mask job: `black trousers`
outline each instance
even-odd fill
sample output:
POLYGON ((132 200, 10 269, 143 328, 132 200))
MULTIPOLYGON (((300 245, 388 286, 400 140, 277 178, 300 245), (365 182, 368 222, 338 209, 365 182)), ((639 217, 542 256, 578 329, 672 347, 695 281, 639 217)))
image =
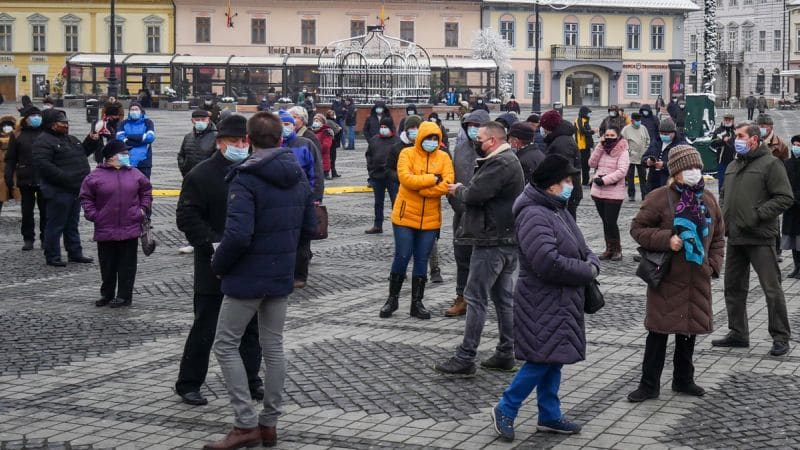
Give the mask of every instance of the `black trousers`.
POLYGON ((620 240, 620 231, 617 223, 621 208, 621 202, 617 201, 611 201, 599 199, 594 199, 597 211, 603 223, 604 235, 607 240, 620 240))
POLYGON ((634 177, 638 174, 641 197, 643 201, 647 193, 646 182, 646 166, 639 164, 630 164, 629 169, 626 175, 626 179, 628 195, 629 198, 635 198, 635 188, 634 177))
POLYGON ((309 266, 312 255, 310 245, 312 241, 301 239, 298 246, 296 257, 295 271, 294 280, 306 281, 308 277, 309 266))
POLYGON ((133 289, 137 268, 138 238, 121 241, 97 241, 98 251, 98 256, 101 273, 102 282, 100 291, 103 298, 110 300, 116 297, 125 300, 132 300, 133 289))
POLYGON ((589 160, 591 152, 591 149, 580 149, 580 156, 582 175, 581 181, 582 185, 590 185, 590 173, 589 160))
MULTIPOLYGON (((331 173, 332 175, 337 174, 335 164, 337 155, 338 145, 334 146, 336 147, 332 146, 330 150, 330 161, 331 173)), ((338 142, 335 139, 334 142, 338 142)))
MULTIPOLYGON (((222 293, 216 294, 202 294, 194 293, 194 321, 186 341, 175 388, 179 395, 199 391, 206 378, 210 356, 215 336, 218 318, 223 298, 222 293)), ((241 340, 239 351, 247 374, 249 387, 251 391, 263 385, 263 381, 258 374, 261 363, 261 347, 259 342, 257 317, 254 316, 247 326, 241 340)))
MULTIPOLYGON (((660 392, 660 381, 665 362, 668 339, 669 335, 650 331, 647 336, 640 387, 644 388, 652 392, 660 392)), ((675 343, 673 383, 680 386, 686 386, 694 381, 693 353, 696 339, 696 335, 683 335, 675 334, 675 343)))
POLYGON ((22 215, 21 232, 24 241, 35 241, 35 227, 34 208, 38 206, 39 216, 39 224, 40 240, 44 240, 44 233, 46 222, 46 203, 41 191, 38 187, 32 186, 19 186, 21 197, 21 209, 22 215))
POLYGON ((747 119, 749 120, 753 120, 754 112, 754 108, 747 108, 747 119))

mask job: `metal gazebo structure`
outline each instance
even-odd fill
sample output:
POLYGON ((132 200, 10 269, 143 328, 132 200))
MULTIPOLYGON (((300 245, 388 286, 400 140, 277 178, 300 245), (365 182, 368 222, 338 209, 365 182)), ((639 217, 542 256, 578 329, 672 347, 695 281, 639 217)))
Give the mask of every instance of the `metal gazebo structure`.
POLYGON ((385 35, 382 26, 370 27, 365 35, 332 42, 323 49, 318 59, 319 87, 318 92, 320 103, 331 103, 337 93, 351 97, 358 103, 371 103, 378 98, 390 104, 417 103, 428 103, 431 96, 431 63, 429 53, 416 43, 385 35))

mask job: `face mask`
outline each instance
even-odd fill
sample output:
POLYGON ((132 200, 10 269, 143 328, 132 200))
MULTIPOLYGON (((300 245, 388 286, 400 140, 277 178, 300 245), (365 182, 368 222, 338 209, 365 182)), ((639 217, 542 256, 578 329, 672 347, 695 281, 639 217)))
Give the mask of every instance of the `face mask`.
POLYGON ((377 107, 379 108, 375 108, 375 112, 378 114, 379 114, 383 113, 384 109, 381 107, 377 107))
POLYGON ((31 115, 33 116, 29 116, 28 121, 31 127, 37 128, 41 126, 42 121, 42 117, 38 115, 31 115))
POLYGON ((649 116, 649 112, 648 111, 644 111, 643 110, 642 115, 645 117, 649 116))
POLYGON ((429 153, 435 151, 439 146, 439 142, 435 139, 427 139, 422 142, 422 149, 429 153))
POLYGON ((685 109, 685 105, 682 104, 680 105, 679 106, 680 109, 685 109))
POLYGON ((659 134, 660 138, 663 144, 669 145, 672 141, 672 136, 668 134, 659 134))
POLYGON ((472 140, 476 140, 478 135, 479 129, 478 127, 470 126, 467 130, 468 137, 472 140))
POLYGON ((224 157, 230 161, 236 163, 243 161, 248 156, 249 152, 248 147, 238 147, 230 145, 227 145, 224 157))
POLYGON ((416 111, 411 110, 407 110, 407 114, 408 116, 416 114, 416 111))
POLYGON ((641 125, 641 121, 639 120, 633 122, 633 126, 636 128, 639 128, 641 125))
POLYGON ((610 113, 609 111, 609 116, 611 117, 615 117, 617 116, 617 112, 615 111, 611 111, 610 113))
POLYGON ((291 136, 294 132, 294 127, 291 125, 284 125, 283 127, 282 134, 283 138, 287 138, 291 136))
POLYGON ((587 113, 586 116, 587 118, 591 118, 592 114, 593 113, 587 113))
POLYGON ((412 129, 410 130, 406 130, 407 137, 412 141, 415 141, 416 137, 417 137, 418 131, 417 129, 412 129))
POLYGON ((733 126, 733 123, 724 122, 724 127, 729 128, 733 126))
POLYGON ((212 105, 212 101, 208 101, 208 100, 203 103, 207 106, 208 106, 212 105))
POLYGON ((194 127, 196 131, 201 132, 206 130, 208 126, 208 122, 200 121, 194 123, 194 127))
POLYGON ((53 107, 53 105, 47 104, 43 104, 42 109, 46 110, 48 109, 52 109, 53 107))
POLYGON ((379 131, 379 134, 384 137, 387 137, 391 135, 391 130, 387 129, 389 128, 382 127, 379 131))
POLYGON ((689 186, 694 187, 702 178, 702 173, 700 169, 689 169, 682 172, 683 179, 685 183, 689 186))
POLYGON ((130 119, 133 120, 137 120, 141 118, 142 114, 140 111, 130 111, 129 116, 130 119))
POLYGON ((543 127, 539 127, 539 132, 542 137, 545 137, 547 135, 546 131, 543 127))
POLYGON ((482 100, 478 100, 477 102, 478 104, 482 104, 484 102, 482 100))
POLYGON ((561 185, 562 189, 561 193, 559 195, 560 198, 564 200, 568 200, 570 198, 573 191, 573 185, 568 183, 565 183, 561 185))
POLYGON ((618 142, 618 138, 607 138, 603 141, 603 145, 606 150, 610 150, 614 148, 618 142))
POLYGON ((131 165, 130 159, 130 155, 122 154, 118 154, 118 161, 121 167, 130 167, 131 165))
POLYGON ((316 122, 313 122, 312 127, 311 125, 312 130, 319 130, 322 126, 322 124, 318 122, 314 121, 316 122))
POLYGON ((433 123, 437 123, 437 122, 435 118, 429 118, 429 121, 433 123))
POLYGON ((2 129, 3 133, 7 133, 6 134, 10 133, 13 129, 13 127, 9 125, 5 125, 7 126, 3 126, 2 129))
POLYGON ((768 133, 768 129, 767 128, 763 128, 759 127, 760 135, 762 138, 766 137, 768 133))
POLYGON ((739 155, 745 155, 749 152, 749 148, 748 141, 746 140, 742 140, 736 139, 734 144, 735 150, 739 155))
POLYGON ((797 158, 798 157, 800 157, 800 146, 795 146, 793 145, 791 149, 793 156, 797 158))

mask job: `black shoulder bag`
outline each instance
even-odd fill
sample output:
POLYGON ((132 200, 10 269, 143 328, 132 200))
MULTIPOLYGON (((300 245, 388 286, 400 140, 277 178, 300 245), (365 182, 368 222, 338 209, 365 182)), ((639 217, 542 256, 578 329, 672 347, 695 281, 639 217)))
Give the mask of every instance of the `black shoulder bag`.
MULTIPOLYGON (((669 271, 672 253, 671 251, 664 252, 647 250, 640 246, 637 250, 641 256, 640 263, 635 274, 649 285, 648 286, 654 289, 658 287, 665 274, 669 271)), ((674 213, 673 205, 670 191, 667 194, 670 210, 674 213)))

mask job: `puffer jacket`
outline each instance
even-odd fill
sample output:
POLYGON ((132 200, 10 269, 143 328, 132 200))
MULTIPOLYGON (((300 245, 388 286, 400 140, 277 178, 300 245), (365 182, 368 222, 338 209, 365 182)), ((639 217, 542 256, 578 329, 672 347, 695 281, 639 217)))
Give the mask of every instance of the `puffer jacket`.
MULTIPOLYGON (((707 236, 703 240, 705 259, 701 267, 686 260, 684 251, 671 253, 670 268, 657 288, 648 287, 645 323, 646 330, 664 334, 683 334, 690 335, 711 333, 713 329, 713 320, 711 282, 712 276, 718 277, 722 270, 725 244, 724 236, 725 228, 720 208, 713 194, 706 190, 703 194, 702 198, 711 219, 707 236)), ((674 233, 673 229, 674 209, 680 200, 680 196, 673 185, 659 188, 648 194, 632 222, 630 232, 635 241, 645 249, 657 252, 671 252, 669 241, 674 233)))
POLYGON ((8 179, 5 178, 6 170, 5 171, 6 157, 10 139, 13 134, 13 129, 16 125, 16 118, 13 116, 4 116, 0 118, 0 123, 7 124, 13 127, 9 133, 5 133, 0 130, 0 203, 4 202, 13 197, 13 177, 8 179))
POLYGON ((446 152, 440 151, 426 152, 421 145, 423 140, 430 136, 437 136, 441 139, 441 132, 439 126, 431 122, 423 122, 420 127, 413 147, 406 148, 400 153, 397 170, 400 185, 391 216, 393 224, 420 230, 437 230, 441 228, 441 197, 448 194, 448 185, 454 182, 454 172, 453 165, 449 156, 446 152), (441 181, 437 183, 435 175, 441 175, 441 181))
POLYGON ((316 181, 316 170, 313 149, 313 143, 309 140, 299 136, 295 133, 293 133, 288 137, 284 138, 283 143, 284 147, 289 148, 293 153, 299 165, 305 173, 310 186, 314 188, 316 181))
POLYGON ((49 190, 53 189, 78 195, 84 178, 91 172, 87 157, 92 154, 94 149, 83 145, 78 139, 71 135, 62 135, 49 130, 40 134, 34 143, 33 152, 34 163, 41 182, 43 193, 46 199, 51 196, 49 190))
POLYGON ((452 195, 466 206, 463 218, 455 233, 455 242, 460 245, 491 246, 503 246, 516 245, 516 237, 514 231, 514 217, 512 213, 512 207, 518 195, 522 192, 525 182, 522 166, 508 144, 504 144, 488 156, 477 160, 477 169, 468 187, 461 187, 452 195))
POLYGON ((619 138, 611 153, 607 153, 600 142, 592 152, 589 161, 589 167, 596 170, 593 178, 602 177, 604 185, 600 186, 592 182, 591 191, 591 197, 604 200, 624 200, 626 194, 625 179, 630 164, 627 141, 623 138, 619 138))
POLYGON ((185 177, 191 169, 201 162, 213 155, 216 150, 216 141, 217 131, 216 127, 213 123, 209 123, 208 127, 203 132, 198 132, 194 130, 184 136, 177 158, 180 172, 185 177))
POLYGON ((387 167, 387 162, 392 150, 400 141, 393 132, 391 136, 385 137, 379 134, 373 137, 369 140, 368 147, 365 154, 368 174, 370 179, 383 180, 389 177, 389 170, 387 167))
POLYGON ((316 138, 320 145, 321 159, 321 167, 324 177, 324 173, 330 171, 331 163, 331 148, 333 144, 333 140, 334 132, 327 124, 323 124, 317 131, 312 130, 316 138))
MULTIPOLYGON (((409 139, 405 131, 399 134, 399 138, 394 142, 386 159, 386 167, 387 177, 395 183, 399 183, 399 179, 397 173, 397 165, 400 153, 406 148, 414 146, 414 142, 409 139)), ((368 169, 369 171, 369 164, 368 169)))
POLYGON ((658 117, 653 112, 650 105, 644 104, 639 110, 641 117, 642 126, 646 128, 649 134, 651 144, 655 141, 660 142, 659 132, 658 130, 659 126, 658 117))
POLYGON ((152 149, 151 145, 155 139, 154 124, 146 115, 142 108, 142 115, 139 119, 135 120, 128 118, 121 122, 117 131, 116 139, 123 141, 127 144, 132 147, 129 151, 131 163, 132 167, 152 167, 152 149))
POLYGON ((584 286, 593 279, 592 264, 599 269, 600 265, 598 258, 591 252, 579 228, 570 214, 565 210, 566 202, 532 185, 528 185, 512 207, 516 220, 516 232, 519 245, 519 277, 515 287, 514 304, 515 355, 517 359, 537 363, 571 364, 585 359, 586 344, 584 320, 584 286))
POLYGON ((84 211, 85 218, 89 221, 94 223, 94 241, 120 241, 138 238, 141 234, 143 221, 152 204, 152 187, 150 181, 139 171, 128 167, 116 168, 107 164, 100 164, 85 178, 82 184, 80 194, 80 201, 84 211))
POLYGON ((42 131, 42 127, 31 127, 27 122, 24 117, 18 126, 18 129, 10 135, 8 150, 5 156, 5 179, 7 185, 16 179, 16 186, 21 187, 34 187, 38 186, 39 182, 33 159, 33 149, 34 143, 42 131))

